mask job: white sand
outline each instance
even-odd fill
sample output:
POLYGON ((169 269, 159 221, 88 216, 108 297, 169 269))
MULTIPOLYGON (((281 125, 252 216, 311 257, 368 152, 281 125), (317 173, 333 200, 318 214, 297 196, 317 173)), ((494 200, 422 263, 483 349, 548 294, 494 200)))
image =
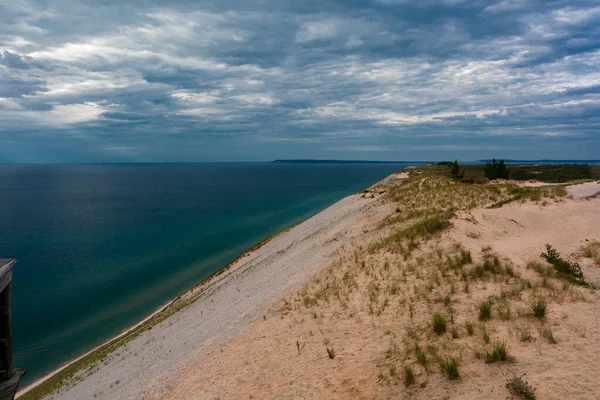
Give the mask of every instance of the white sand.
MULTIPOLYGON (((224 340, 245 330, 252 321, 262 319, 268 309, 273 306, 272 302, 281 298, 282 293, 292 290, 329 264, 334 253, 364 234, 365 230, 373 228, 390 211, 376 212, 377 207, 384 207, 377 193, 372 197, 358 194, 347 197, 315 216, 273 239, 258 249, 241 258, 226 272, 210 283, 209 288, 194 304, 170 317, 149 331, 145 332, 111 355, 91 374, 72 387, 64 389, 50 397, 54 399, 119 399, 140 398, 142 392, 153 381, 162 377, 177 378, 171 373, 180 365, 189 361, 191 356, 212 343, 224 340)), ((404 178, 406 174, 400 175, 394 174, 393 179, 404 178)))
POLYGON ((600 181, 595 182, 588 182, 581 184, 569 186, 567 187, 567 191, 570 195, 574 197, 580 198, 597 197, 600 193, 600 181))
POLYGON ((539 187, 556 185, 560 185, 560 183, 550 183, 533 180, 522 181, 516 180, 496 179, 489 182, 489 184, 509 184, 521 187, 539 187))

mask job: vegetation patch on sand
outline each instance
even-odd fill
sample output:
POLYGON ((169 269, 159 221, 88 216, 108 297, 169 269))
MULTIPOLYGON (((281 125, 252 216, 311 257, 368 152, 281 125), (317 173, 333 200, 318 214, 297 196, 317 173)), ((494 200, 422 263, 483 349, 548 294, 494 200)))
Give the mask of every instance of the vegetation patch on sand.
POLYGON ((600 241, 594 240, 594 241, 587 243, 581 247, 581 252, 583 256, 584 257, 592 259, 596 264, 600 266, 600 241))
MULTIPOLYGON (((447 175, 443 165, 413 169, 410 180, 388 189, 387 198, 397 211, 380 225, 383 237, 337 263, 306 285, 292 301, 292 309, 316 315, 321 327, 341 321, 372 319, 382 332, 390 332, 387 348, 373 366, 378 369, 378 383, 394 387, 399 381, 412 392, 415 383, 425 385, 435 372, 431 367, 432 361, 439 365, 439 371, 449 380, 459 379, 459 364, 469 365, 479 358, 487 364, 519 361, 509 353, 505 328, 519 324, 531 324, 531 317, 540 321, 538 329, 542 338, 552 337, 544 322, 554 303, 577 302, 584 298, 584 294, 570 285, 557 282, 564 270, 549 272, 543 267, 538 269, 542 280, 536 281, 534 276, 520 273, 517 267, 488 248, 483 248, 479 254, 473 254, 458 243, 446 243, 439 235, 451 225, 451 219, 456 211, 509 203, 518 200, 524 202, 558 201, 566 194, 563 187, 520 188, 510 185, 479 185, 465 184, 447 175), (481 322, 480 336, 476 336, 473 321, 481 322)), ((521 330, 519 343, 531 343, 532 338, 530 330, 521 330)), ((509 390, 525 390, 519 381, 510 384, 509 390)), ((555 339, 546 339, 550 343, 556 343, 555 339)))
POLYGON ((504 164, 505 168, 496 166, 503 160, 498 160, 496 164, 491 168, 484 164, 460 164, 460 166, 454 166, 453 163, 443 162, 442 165, 451 166, 446 170, 450 175, 453 168, 462 170, 461 180, 468 183, 484 183, 491 179, 510 179, 518 181, 527 181, 532 180, 553 183, 566 183, 572 181, 584 181, 592 179, 600 179, 600 166, 596 165, 578 164, 504 164))

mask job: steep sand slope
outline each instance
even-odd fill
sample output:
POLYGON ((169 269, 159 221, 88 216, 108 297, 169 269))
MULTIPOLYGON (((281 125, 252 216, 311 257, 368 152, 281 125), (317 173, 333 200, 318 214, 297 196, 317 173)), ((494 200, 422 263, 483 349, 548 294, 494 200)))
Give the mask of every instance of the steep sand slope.
POLYGON ((50 397, 56 399, 109 399, 140 398, 142 392, 155 379, 178 379, 175 368, 184 363, 193 361, 198 351, 210 344, 243 332, 253 320, 262 319, 268 308, 285 292, 295 288, 309 277, 329 264, 336 251, 350 244, 378 223, 381 216, 389 214, 388 205, 382 205, 378 193, 349 196, 308 220, 277 236, 260 248, 241 257, 227 272, 203 287, 204 294, 194 303, 138 337, 110 356, 91 374, 72 387, 64 389, 50 397), (386 207, 386 212, 377 212, 378 207, 386 207))

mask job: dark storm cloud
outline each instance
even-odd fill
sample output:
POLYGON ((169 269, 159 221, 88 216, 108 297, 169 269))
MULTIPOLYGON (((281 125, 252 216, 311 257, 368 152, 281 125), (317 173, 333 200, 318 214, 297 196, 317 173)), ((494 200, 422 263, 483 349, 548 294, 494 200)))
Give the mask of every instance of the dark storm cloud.
POLYGON ((538 157, 593 157, 600 148, 600 7, 593 1, 561 1, 513 0, 491 1, 431 0, 315 1, 285 2, 272 0, 203 2, 177 1, 18 1, 0 4, 0 161, 165 161, 265 159, 287 157, 311 157, 408 159, 456 157, 475 158, 503 155, 517 158, 538 157))

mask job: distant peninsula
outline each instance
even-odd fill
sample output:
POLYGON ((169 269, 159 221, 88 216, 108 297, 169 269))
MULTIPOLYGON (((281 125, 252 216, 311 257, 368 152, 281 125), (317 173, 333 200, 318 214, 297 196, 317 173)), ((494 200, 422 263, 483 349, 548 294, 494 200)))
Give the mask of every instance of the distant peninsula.
MULTIPOLYGON (((531 164, 535 163, 544 164, 596 164, 600 163, 600 160, 555 160, 551 159, 529 160, 522 160, 508 159, 504 159, 505 163, 516 164, 531 164)), ((485 159, 477 161, 480 163, 484 163, 491 162, 491 159, 485 159)))
POLYGON ((351 164, 371 164, 394 163, 407 163, 407 161, 382 161, 360 160, 329 160, 307 159, 278 159, 271 162, 271 163, 288 164, 351 164))

